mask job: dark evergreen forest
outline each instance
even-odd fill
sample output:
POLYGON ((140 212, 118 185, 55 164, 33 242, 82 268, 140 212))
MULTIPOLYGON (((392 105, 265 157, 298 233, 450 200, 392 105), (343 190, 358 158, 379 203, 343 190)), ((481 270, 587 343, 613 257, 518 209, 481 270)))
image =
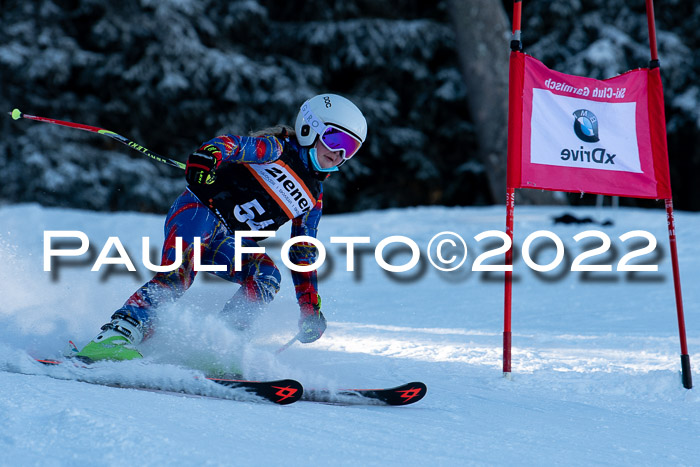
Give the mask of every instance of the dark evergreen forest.
MULTIPOLYGON (((124 0, 0 0, 0 111, 7 112, 16 107, 27 113, 94 125, 117 132, 164 156, 183 161, 202 142, 222 133, 242 134, 278 123, 292 124, 301 103, 310 96, 325 91, 347 95, 364 111, 369 123, 368 140, 361 153, 328 181, 326 193, 328 213, 416 205, 480 205, 496 203, 484 174, 488 167, 475 154, 480 137, 470 119, 468 104, 472 90, 466 88, 460 70, 449 1, 385 0, 306 1, 124 0)), ((27 202, 101 210, 164 212, 185 186, 182 171, 150 160, 109 138, 52 125, 3 117, 0 121, 0 203, 27 202)), ((559 71, 604 79, 648 63, 649 55, 644 0, 524 0, 523 49, 559 71)), ((685 0, 656 0, 659 51, 664 82, 675 208, 700 211, 700 185, 695 180, 700 170, 700 71, 699 4, 685 0)), ((503 31, 503 54, 508 54, 509 31, 503 31)), ((510 1, 492 5, 509 13, 510 1)))

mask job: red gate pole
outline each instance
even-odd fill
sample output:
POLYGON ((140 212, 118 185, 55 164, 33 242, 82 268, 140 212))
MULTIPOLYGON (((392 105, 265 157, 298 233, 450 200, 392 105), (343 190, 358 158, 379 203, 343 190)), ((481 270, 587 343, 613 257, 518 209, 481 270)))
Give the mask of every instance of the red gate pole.
MULTIPOLYGON (((504 316, 503 349, 503 372, 505 377, 509 378, 511 375, 511 354, 512 338, 511 321, 512 303, 512 270, 505 272, 504 316)), ((507 188, 506 211, 506 234, 511 238, 511 248, 506 252, 505 261, 505 265, 512 267, 513 261, 513 251, 514 247, 513 242, 514 212, 515 201, 514 188, 507 188)))
MULTIPOLYGON (((680 277, 675 230, 675 224, 672 199, 666 199, 665 202, 666 209, 672 265, 675 297, 681 352, 681 364, 682 380, 683 386, 687 389, 692 389, 692 379, 690 361, 687 344, 683 305, 681 288, 680 277)), ((651 60, 649 65, 650 69, 659 67, 659 63, 656 36, 653 0, 646 0, 646 8, 649 36, 649 40, 651 60)))
POLYGON ((658 61, 658 54, 656 37, 655 24, 655 18, 653 6, 653 0, 646 0, 646 10, 648 26, 649 35, 649 39, 651 58, 652 62, 657 62, 654 64, 650 64, 650 67, 659 66, 658 61))
MULTIPOLYGON (((521 28, 522 6, 522 0, 514 0, 513 5, 513 18, 512 41, 517 43, 517 50, 520 50, 521 34, 521 28)), ((511 43, 511 47, 513 50, 513 43, 511 43)))
POLYGON ((673 204, 671 199, 665 199, 666 207, 672 265, 677 314, 679 334, 680 338, 682 383, 686 389, 692 389, 692 379, 690 361, 687 344, 683 305, 682 298, 679 267, 675 229, 675 223, 673 211, 673 204))
MULTIPOLYGON (((513 274, 512 269, 505 272, 504 315, 503 348, 503 375, 508 378, 511 376, 512 322, 512 276, 513 274)), ((513 251, 514 247, 513 242, 514 216, 515 199, 514 188, 508 187, 506 199, 506 234, 511 238, 511 248, 506 252, 505 259, 505 265, 512 268, 513 260, 513 251)), ((521 40, 521 24, 522 0, 514 0, 513 5, 513 18, 512 37, 510 47, 512 51, 519 51, 522 49, 521 40)), ((509 83, 509 94, 511 85, 513 83, 509 83)), ((509 97, 509 102, 513 101, 509 97)), ((510 137, 509 144, 511 144, 510 137)))

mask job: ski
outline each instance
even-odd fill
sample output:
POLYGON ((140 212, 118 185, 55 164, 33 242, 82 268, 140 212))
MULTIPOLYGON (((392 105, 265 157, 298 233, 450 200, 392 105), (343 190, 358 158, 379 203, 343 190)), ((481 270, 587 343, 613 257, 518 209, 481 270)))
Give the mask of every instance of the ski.
POLYGON ((306 389, 301 399, 304 401, 319 402, 332 404, 353 405, 391 405, 396 406, 412 404, 422 399, 427 394, 427 388, 425 384, 421 382, 412 382, 391 388, 371 389, 341 389, 337 390, 323 389, 306 389))
MULTIPOLYGON (((297 401, 303 396, 303 387, 298 381, 291 379, 286 379, 263 381, 256 381, 241 379, 213 377, 206 377, 205 379, 234 390, 240 389, 248 393, 279 405, 287 405, 297 401)), ((89 368, 91 362, 78 359, 72 358, 64 361, 51 359, 34 359, 38 362, 48 366, 55 366, 69 363, 74 366, 80 368, 89 368)), ((124 388, 140 389, 170 393, 174 393, 173 391, 161 390, 157 387, 143 386, 133 386, 111 383, 102 385, 124 388)), ((187 391, 187 395, 221 398, 207 394, 199 394, 187 391)), ((103 384, 89 380, 84 382, 95 384, 103 384)), ((236 399, 234 394, 229 394, 227 398, 236 399)))
MULTIPOLYGON (((421 382, 412 382, 389 388, 369 389, 305 389, 298 381, 291 379, 286 379, 267 381, 256 381, 241 379, 234 377, 205 377, 208 380, 231 389, 239 389, 279 405, 285 405, 293 403, 299 400, 339 405, 384 405, 399 406, 412 404, 421 400, 427 394, 427 386, 421 382)), ((69 363, 77 368, 90 368, 90 361, 72 358, 66 360, 36 359, 36 361, 49 366, 69 363)), ((139 389, 173 393, 156 387, 138 387, 114 383, 106 385, 117 387, 139 389)), ((187 392, 186 395, 221 398, 217 396, 187 392)), ((97 384, 101 383, 87 380, 86 382, 97 384)), ((237 399, 228 395, 230 399, 237 399)))

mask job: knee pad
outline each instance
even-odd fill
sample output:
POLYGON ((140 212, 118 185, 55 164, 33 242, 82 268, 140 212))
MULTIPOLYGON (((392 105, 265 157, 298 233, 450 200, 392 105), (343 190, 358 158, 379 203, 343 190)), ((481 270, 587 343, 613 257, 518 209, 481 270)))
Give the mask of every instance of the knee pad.
POLYGON ((263 307, 274 299, 275 294, 279 291, 281 276, 277 270, 276 274, 251 276, 245 281, 234 295, 224 306, 221 313, 230 320, 236 328, 243 330, 248 329, 263 307))
POLYGON ((281 275, 277 269, 274 274, 253 276, 244 285, 248 294, 248 298, 252 301, 258 301, 266 304, 271 302, 274 298, 276 294, 280 289, 281 275))

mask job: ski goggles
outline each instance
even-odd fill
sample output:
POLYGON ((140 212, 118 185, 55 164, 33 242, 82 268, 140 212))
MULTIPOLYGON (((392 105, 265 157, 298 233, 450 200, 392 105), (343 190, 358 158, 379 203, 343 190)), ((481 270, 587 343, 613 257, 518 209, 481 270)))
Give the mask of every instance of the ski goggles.
POLYGON ((358 151, 362 144, 360 140, 349 132, 335 125, 331 124, 327 125, 312 112, 307 100, 302 106, 301 111, 304 119, 316 133, 320 134, 320 139, 324 146, 331 151, 343 151, 342 156, 343 160, 349 160, 358 151))

